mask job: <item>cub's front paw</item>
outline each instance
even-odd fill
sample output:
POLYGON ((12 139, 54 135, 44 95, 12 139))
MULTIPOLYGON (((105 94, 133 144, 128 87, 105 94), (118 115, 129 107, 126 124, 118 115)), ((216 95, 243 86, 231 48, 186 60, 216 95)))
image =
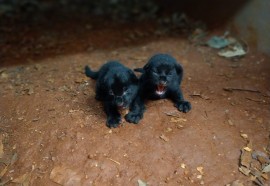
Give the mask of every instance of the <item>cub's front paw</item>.
POLYGON ((125 114, 125 120, 130 123, 138 124, 138 122, 142 119, 143 115, 144 114, 136 113, 129 112, 126 116, 125 114))
POLYGON ((187 101, 182 101, 175 104, 175 105, 179 111, 186 113, 190 111, 191 109, 191 103, 187 101))
POLYGON ((119 116, 115 117, 109 117, 108 116, 106 125, 110 128, 115 128, 119 126, 121 119, 121 117, 119 116))

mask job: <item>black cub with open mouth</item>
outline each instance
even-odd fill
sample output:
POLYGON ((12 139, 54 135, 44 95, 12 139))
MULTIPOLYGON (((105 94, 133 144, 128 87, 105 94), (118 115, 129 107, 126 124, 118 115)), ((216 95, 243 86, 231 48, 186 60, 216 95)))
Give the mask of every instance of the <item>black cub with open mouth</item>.
POLYGON ((180 86, 182 80, 183 74, 183 69, 181 65, 171 56, 167 54, 157 54, 150 58, 149 62, 142 68, 138 68, 133 70, 142 73, 140 80, 140 84, 139 91, 138 95, 132 105, 129 113, 125 117, 128 122, 134 123, 138 123, 140 119, 142 119, 145 108, 144 103, 145 99, 159 99, 168 98, 172 100, 175 105, 178 109, 180 111, 185 113, 191 110, 191 106, 190 102, 186 101, 183 96, 180 86))

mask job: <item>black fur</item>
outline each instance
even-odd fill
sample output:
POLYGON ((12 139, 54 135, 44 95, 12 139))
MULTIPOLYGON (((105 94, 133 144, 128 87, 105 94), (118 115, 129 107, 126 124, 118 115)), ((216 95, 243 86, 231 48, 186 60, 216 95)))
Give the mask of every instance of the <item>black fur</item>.
POLYGON ((180 86, 182 80, 183 74, 183 69, 181 65, 171 56, 166 54, 157 54, 150 58, 149 62, 142 68, 133 69, 135 71, 143 73, 140 78, 140 86, 138 95, 132 105, 129 113, 124 118, 129 122, 134 123, 138 123, 140 119, 142 119, 145 108, 144 101, 147 99, 160 99, 167 98, 171 99, 178 110, 185 113, 191 110, 191 106, 190 102, 186 101, 183 96, 180 86))
POLYGON ((96 99, 104 103, 104 109, 107 116, 107 126, 111 128, 112 127, 117 127, 121 120, 121 115, 119 112, 119 108, 129 108, 136 95, 138 91, 138 84, 139 82, 133 71, 116 61, 110 61, 102 66, 99 71, 95 72, 91 70, 88 66, 85 66, 85 75, 93 79, 97 80, 96 85, 96 99))

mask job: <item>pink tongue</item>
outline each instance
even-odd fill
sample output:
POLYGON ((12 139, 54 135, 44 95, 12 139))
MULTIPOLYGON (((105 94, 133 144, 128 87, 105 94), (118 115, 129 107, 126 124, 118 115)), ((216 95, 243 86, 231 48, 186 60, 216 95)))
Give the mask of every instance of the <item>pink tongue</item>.
POLYGON ((165 89, 164 85, 160 84, 158 85, 157 86, 157 90, 160 92, 164 91, 164 87, 165 89))

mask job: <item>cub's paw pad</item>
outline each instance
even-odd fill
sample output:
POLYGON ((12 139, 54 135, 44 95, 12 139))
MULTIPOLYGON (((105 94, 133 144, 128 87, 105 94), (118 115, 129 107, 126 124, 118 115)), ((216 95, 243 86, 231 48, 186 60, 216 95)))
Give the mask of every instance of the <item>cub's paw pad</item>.
POLYGON ((190 111, 191 109, 191 103, 187 101, 182 101, 180 102, 175 105, 179 111, 186 113, 190 111))
POLYGON ((108 117, 106 125, 110 128, 117 128, 119 125, 121 121, 121 117, 108 117))
POLYGON ((142 119, 142 114, 134 113, 130 112, 126 115, 125 116, 125 120, 130 123, 139 124, 137 123, 141 120, 139 119, 142 119))

